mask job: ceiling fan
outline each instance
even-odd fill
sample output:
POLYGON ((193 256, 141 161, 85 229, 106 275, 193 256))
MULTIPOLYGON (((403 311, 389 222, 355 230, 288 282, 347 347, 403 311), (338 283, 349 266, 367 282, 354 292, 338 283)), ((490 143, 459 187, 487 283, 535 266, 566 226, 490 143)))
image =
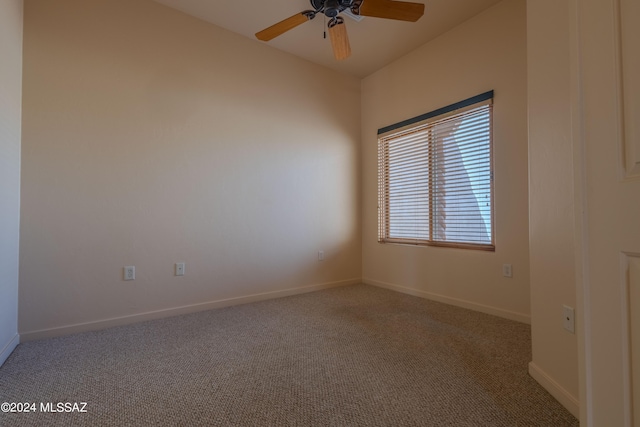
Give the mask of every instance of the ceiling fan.
POLYGON ((268 41, 310 20, 314 19, 317 14, 322 13, 330 20, 327 25, 335 58, 341 60, 348 58, 351 54, 351 50, 344 20, 339 14, 347 9, 356 16, 367 16, 414 22, 418 20, 424 13, 424 4, 410 2, 390 0, 309 0, 314 10, 305 10, 279 22, 257 33, 256 36, 259 40, 268 41))

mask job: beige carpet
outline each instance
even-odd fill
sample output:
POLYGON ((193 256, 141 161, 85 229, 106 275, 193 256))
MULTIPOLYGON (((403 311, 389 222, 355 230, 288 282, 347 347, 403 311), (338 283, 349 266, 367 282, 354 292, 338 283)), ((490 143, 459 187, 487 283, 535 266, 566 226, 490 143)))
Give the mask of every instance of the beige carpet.
POLYGON ((0 402, 36 402, 37 413, 0 413, 0 426, 119 426, 124 425, 317 426, 578 426, 578 422, 527 374, 527 363, 531 360, 530 328, 526 325, 365 285, 357 285, 76 335, 21 344, 0 369, 0 402), (41 413, 40 402, 87 402, 86 413, 41 413))

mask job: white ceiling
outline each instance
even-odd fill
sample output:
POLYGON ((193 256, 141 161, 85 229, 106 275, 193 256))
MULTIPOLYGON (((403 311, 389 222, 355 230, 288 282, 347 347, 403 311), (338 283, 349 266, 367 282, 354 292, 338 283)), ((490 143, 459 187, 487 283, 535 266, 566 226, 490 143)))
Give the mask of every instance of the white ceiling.
MULTIPOLYGON (((360 23, 345 17, 353 56, 343 61, 336 61, 333 56, 329 39, 323 39, 323 15, 319 15, 314 19, 272 40, 267 44, 310 61, 356 77, 365 77, 502 0, 411 0, 417 2, 425 3, 425 15, 416 23, 366 17, 360 23)), ((304 10, 312 9, 309 0, 155 0, 158 2, 252 39, 260 43, 253 34, 267 27, 304 10)))

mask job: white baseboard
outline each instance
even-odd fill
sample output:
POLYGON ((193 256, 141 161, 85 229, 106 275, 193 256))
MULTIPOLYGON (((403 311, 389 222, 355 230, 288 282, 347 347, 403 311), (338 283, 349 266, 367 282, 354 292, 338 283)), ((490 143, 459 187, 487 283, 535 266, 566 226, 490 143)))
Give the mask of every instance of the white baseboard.
POLYGON ((580 418, 579 400, 561 386, 534 363, 530 361, 529 366, 529 374, 573 415, 577 418, 580 418))
POLYGON ((311 292, 336 287, 362 283, 360 277, 351 279, 293 288, 213 301, 178 307, 107 319, 52 328, 33 331, 21 332, 20 337, 23 342, 72 334, 103 329, 156 319, 169 317, 242 304, 255 302, 311 292))
POLYGON ((4 365, 3 364, 11 354, 20 342, 21 338, 19 334, 15 334, 15 335, 0 351, 0 366, 4 365))
POLYGON ((454 298, 432 293, 383 282, 371 279, 363 278, 362 283, 384 288, 419 297, 460 307, 493 315, 527 324, 531 323, 530 315, 510 311, 494 307, 488 306, 465 300, 454 298))

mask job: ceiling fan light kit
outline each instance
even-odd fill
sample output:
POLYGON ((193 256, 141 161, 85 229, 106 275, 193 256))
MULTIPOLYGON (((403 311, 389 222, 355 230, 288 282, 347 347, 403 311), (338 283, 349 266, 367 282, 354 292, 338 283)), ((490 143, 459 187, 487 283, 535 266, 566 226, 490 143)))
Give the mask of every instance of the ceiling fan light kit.
POLYGON ((339 14, 349 10, 354 16, 367 16, 413 22, 417 21, 424 13, 424 4, 391 0, 309 0, 314 10, 305 10, 279 22, 257 33, 256 36, 259 40, 268 41, 310 20, 314 19, 317 14, 323 13, 329 20, 327 25, 335 58, 340 61, 347 58, 352 54, 344 21, 339 14))

